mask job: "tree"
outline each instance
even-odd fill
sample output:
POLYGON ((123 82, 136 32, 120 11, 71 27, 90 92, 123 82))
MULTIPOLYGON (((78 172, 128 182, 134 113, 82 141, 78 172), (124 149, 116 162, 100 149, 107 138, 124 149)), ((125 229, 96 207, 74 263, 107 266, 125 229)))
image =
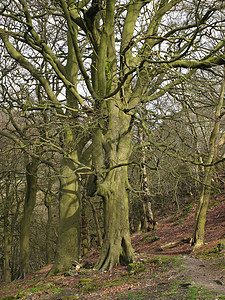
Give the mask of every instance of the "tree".
POLYGON ((29 235, 30 229, 30 225, 33 211, 36 203, 37 187, 37 176, 39 161, 34 158, 30 162, 26 161, 26 192, 24 204, 24 209, 23 216, 21 221, 20 244, 20 266, 19 270, 18 277, 25 278, 25 275, 30 272, 30 249, 29 245, 30 233, 29 235))
MULTIPOLYGON (((14 266, 13 257, 15 254, 15 252, 18 248, 18 243, 17 232, 16 230, 19 225, 20 215, 20 211, 24 195, 23 191, 24 185, 24 178, 22 170, 23 163, 15 163, 21 159, 19 151, 13 149, 13 143, 9 141, 3 137, 1 137, 0 142, 1 162, 0 185, 1 189, 0 196, 0 216, 1 230, 0 234, 1 244, 1 257, 3 276, 3 281, 11 281, 12 278, 14 278, 14 266)), ((4 116, 5 115, 1 114, 2 119, 4 120, 4 116)))
POLYGON ((195 69, 209 69, 216 65, 224 65, 225 59, 222 49, 225 40, 216 41, 217 26, 222 24, 223 2, 207 3, 173 0, 117 2, 113 0, 98 2, 82 1, 78 2, 61 0, 57 2, 36 1, 34 6, 30 1, 20 0, 18 5, 14 0, 7 6, 3 0, 1 12, 4 21, 0 31, 0 35, 3 45, 11 57, 31 74, 39 83, 45 96, 44 109, 66 118, 61 128, 63 140, 62 148, 64 156, 61 165, 60 232, 56 259, 51 274, 70 268, 72 258, 79 259, 79 173, 90 175, 90 168, 82 162, 84 154, 90 154, 87 148, 92 149, 92 170, 88 182, 89 195, 100 195, 104 202, 104 241, 96 268, 102 270, 111 269, 115 264, 132 262, 134 258, 129 229, 128 189, 130 189, 127 171, 132 150, 132 142, 134 119, 138 117, 137 110, 140 105, 150 103, 156 99, 163 101, 173 87, 191 77, 195 69), (36 56, 49 67, 48 71, 37 69, 36 56), (52 84, 55 75, 61 92, 52 84), (45 22, 46 37, 42 35, 41 25, 45 22), (51 29, 55 24, 60 24, 55 33, 51 29), (9 25, 12 18, 16 26, 9 25), (68 55, 63 55, 62 48, 68 55), (210 36, 205 33, 208 29, 210 36), (83 129, 88 127, 88 132, 83 129), (60 99, 64 92, 64 98, 60 99))
POLYGON ((223 115, 222 110, 224 104, 225 82, 224 78, 221 84, 221 90, 219 95, 218 100, 215 100, 216 106, 214 118, 211 133, 209 137, 208 146, 208 154, 206 158, 204 163, 205 167, 204 172, 204 176, 201 195, 196 213, 195 220, 192 242, 194 246, 194 250, 199 249, 204 243, 204 236, 206 217, 209 202, 211 194, 212 186, 212 182, 214 169, 214 165, 218 159, 219 152, 221 149, 225 142, 225 134, 221 127, 221 119, 223 115))

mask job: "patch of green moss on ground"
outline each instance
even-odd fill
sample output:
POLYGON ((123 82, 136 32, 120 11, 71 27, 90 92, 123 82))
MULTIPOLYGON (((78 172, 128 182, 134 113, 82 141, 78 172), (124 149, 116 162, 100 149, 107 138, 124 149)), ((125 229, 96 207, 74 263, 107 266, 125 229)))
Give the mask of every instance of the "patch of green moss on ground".
POLYGON ((4 296, 0 299, 2 300, 8 300, 17 299, 16 296, 16 294, 12 294, 14 295, 10 295, 4 296))
POLYGON ((18 291, 16 295, 15 293, 16 298, 14 299, 29 299, 27 298, 33 295, 31 294, 34 294, 38 296, 40 296, 44 294, 58 294, 66 290, 63 288, 58 288, 52 283, 50 282, 46 283, 40 282, 38 283, 32 287, 25 290, 23 288, 18 291))
POLYGON ((153 243, 161 238, 157 237, 159 236, 153 236, 152 238, 151 234, 147 234, 149 235, 145 235, 142 239, 142 242, 146 242, 147 240, 149 243, 153 243))
POLYGON ((170 281, 169 285, 165 287, 158 294, 157 300, 158 299, 166 299, 164 298, 173 299, 182 299, 180 298, 187 300, 194 300, 199 299, 203 300, 204 299, 208 300, 211 299, 225 299, 225 296, 221 295, 219 297, 217 291, 212 291, 203 287, 199 286, 193 286, 190 284, 183 281, 179 281, 173 280, 175 281, 170 281))
POLYGON ((220 252, 225 250, 225 240, 224 240, 217 242, 217 246, 211 249, 201 251, 198 253, 198 257, 206 258, 217 257, 222 253, 220 252))

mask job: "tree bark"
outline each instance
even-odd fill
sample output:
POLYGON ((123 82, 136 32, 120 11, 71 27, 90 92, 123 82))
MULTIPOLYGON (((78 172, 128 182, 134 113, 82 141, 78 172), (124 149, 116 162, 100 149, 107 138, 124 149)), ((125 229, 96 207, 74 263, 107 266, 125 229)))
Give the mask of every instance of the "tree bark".
POLYGON ((101 248, 102 246, 102 234, 99 222, 97 213, 95 205, 90 198, 89 196, 88 199, 88 200, 91 206, 92 211, 93 215, 96 228, 97 235, 98 239, 98 244, 101 248))
POLYGON ((82 228, 81 232, 82 242, 82 255, 84 256, 87 254, 90 247, 90 240, 89 225, 87 211, 87 202, 85 198, 85 196, 84 195, 82 199, 81 216, 81 220, 82 228))
POLYGON ((204 244, 205 226, 208 207, 209 202, 211 193, 211 184, 212 176, 211 167, 205 172, 207 172, 206 177, 202 190, 198 206, 195 217, 195 221, 194 228, 193 232, 192 245, 194 245, 194 251, 198 249, 204 244))
POLYGON ((143 165, 142 169, 141 182, 141 186, 144 193, 141 198, 142 198, 143 210, 144 215, 143 226, 144 231, 147 232, 154 228, 154 223, 155 223, 152 210, 151 196, 149 188, 147 172, 146 163, 146 146, 144 146, 144 130, 141 128, 139 128, 139 132, 140 142, 143 148, 142 147, 141 161, 143 165))
POLYGON ((21 221, 20 244, 20 265, 18 275, 19 278, 24 278, 27 273, 30 272, 30 268, 29 257, 30 259, 29 244, 30 224, 33 211, 36 203, 37 183, 37 174, 39 161, 35 158, 32 158, 31 162, 26 165, 26 191, 23 216, 21 221))
POLYGON ((127 188, 127 172, 126 167, 122 167, 115 169, 108 174, 107 178, 100 188, 98 193, 102 195, 104 202, 104 226, 105 234, 103 244, 101 251, 100 256, 95 268, 99 270, 110 270, 116 265, 120 263, 123 264, 128 264, 132 262, 134 258, 134 254, 133 249, 131 243, 129 227, 129 211, 128 196, 126 188, 127 188))
MULTIPOLYGON (((211 165, 214 161, 217 156, 219 148, 223 145, 224 141, 224 133, 222 136, 218 142, 217 142, 220 129, 221 116, 221 112, 223 105, 224 101, 225 87, 225 78, 222 83, 220 95, 216 108, 214 124, 211 134, 209 138, 209 152, 206 164, 208 165, 205 169, 205 178, 203 183, 201 195, 195 217, 195 222, 192 240, 192 245, 194 245, 194 251, 200 248, 204 243, 205 226, 206 218, 211 192, 211 184, 213 176, 213 165, 211 165)), ((225 68, 224 73, 225 75, 225 68)))
POLYGON ((4 253, 3 272, 3 281, 8 282, 12 281, 11 280, 11 273, 10 262, 11 244, 11 240, 9 228, 9 210, 8 203, 9 199, 6 199, 6 204, 4 208, 4 249, 4 253))
POLYGON ((128 264, 134 260, 134 254, 131 242, 129 226, 129 207, 127 190, 129 186, 127 171, 127 166, 131 151, 132 129, 132 123, 131 116, 128 116, 112 105, 109 122, 109 130, 105 137, 104 152, 105 156, 104 161, 105 167, 109 166, 109 170, 105 169, 104 175, 98 177, 97 188, 97 194, 103 198, 104 208, 104 239, 99 259, 95 267, 100 270, 109 270, 119 263, 128 264))
POLYGON ((45 205, 47 209, 48 214, 48 218, 46 226, 46 263, 49 264, 51 263, 51 253, 50 236, 51 231, 52 215, 52 196, 47 194, 46 193, 45 200, 45 205))
MULTIPOLYGON (((72 261, 74 260, 79 261, 80 245, 80 190, 79 185, 80 185, 78 176, 75 171, 77 165, 73 161, 79 161, 79 155, 81 146, 76 139, 76 135, 78 135, 75 125, 78 125, 78 100, 71 91, 71 89, 67 88, 66 95, 67 105, 72 108, 72 110, 68 109, 65 114, 73 117, 73 121, 64 124, 62 129, 63 141, 62 147, 68 154, 68 158, 64 156, 61 163, 60 184, 59 215, 59 231, 55 262, 48 275, 49 276, 69 270, 72 266, 72 261)), ((77 30, 77 26, 74 24, 72 32, 68 31, 67 36, 68 50, 68 54, 66 67, 67 75, 69 80, 76 88, 77 84, 78 63, 74 47, 74 40, 77 30)), ((60 2, 64 4, 64 10, 66 5, 64 1, 60 2)))
MULTIPOLYGON (((57 247, 56 254, 55 262, 48 275, 49 276, 68 270, 72 267, 72 261, 74 260, 79 261, 80 239, 80 219, 79 186, 79 182, 77 176, 74 171, 75 171, 75 167, 73 162, 69 159, 63 158, 61 167, 60 186, 60 205, 59 212, 60 216, 59 225, 59 235, 57 247)), ((73 153, 74 158, 75 153, 73 153)))

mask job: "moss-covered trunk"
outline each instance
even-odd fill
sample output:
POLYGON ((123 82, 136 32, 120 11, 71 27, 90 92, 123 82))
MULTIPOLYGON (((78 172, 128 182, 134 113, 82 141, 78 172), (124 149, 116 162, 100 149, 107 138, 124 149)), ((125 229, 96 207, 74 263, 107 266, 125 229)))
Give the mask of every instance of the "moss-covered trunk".
MULTIPOLYGON (((71 91, 71 85, 66 90, 66 99, 68 107, 73 108, 66 110, 65 115, 69 116, 68 120, 65 121, 62 127, 62 147, 67 154, 63 158, 61 163, 60 180, 59 221, 59 231, 55 262, 48 275, 52 275, 61 272, 69 270, 72 266, 72 260, 79 260, 80 244, 80 184, 78 176, 76 172, 77 162, 80 158, 79 154, 82 147, 76 137, 81 133, 77 131, 79 127, 78 110, 78 101, 75 95, 71 91)), ((73 40, 76 39, 77 26, 74 24, 72 32, 68 31, 67 36, 68 52, 66 68, 67 78, 73 85, 76 90, 77 83, 78 64, 73 44, 73 40)), ((76 17, 78 13, 74 11, 76 17)), ((64 10, 66 5, 64 1, 64 10)))
POLYGON ((21 221, 20 244, 20 263, 18 277, 24 278, 26 274, 30 271, 30 265, 29 260, 30 256, 29 249, 29 241, 30 225, 33 211, 36 203, 37 185, 37 174, 39 161, 34 158, 26 165, 26 192, 24 206, 23 216, 21 221))
POLYGON ((198 206, 195 217, 195 222, 192 240, 192 244, 194 245, 194 250, 199 249, 203 245, 204 241, 205 228, 206 218, 211 192, 211 185, 213 177, 213 163, 217 156, 219 150, 223 145, 225 141, 225 137, 224 133, 218 142, 218 138, 220 133, 221 112, 223 105, 224 101, 225 87, 225 78, 222 83, 220 95, 216 108, 214 119, 214 125, 209 138, 209 152, 206 163, 208 165, 205 169, 205 176, 204 181, 202 185, 202 191, 198 206))
POLYGON ((100 192, 104 200, 104 232, 105 232, 103 244, 98 262, 96 265, 96 269, 106 270, 110 270, 114 266, 120 263, 127 264, 133 261, 134 255, 131 243, 129 227, 129 211, 128 196, 126 188, 127 188, 127 172, 126 167, 120 167, 111 171, 104 183, 101 187, 100 192))
POLYGON ((74 163, 69 159, 63 158, 61 166, 60 183, 60 195, 59 212, 60 216, 59 225, 59 234, 56 253, 56 256, 54 264, 48 275, 51 275, 68 270, 72 267, 72 260, 79 260, 80 240, 80 214, 79 191, 79 183, 76 173, 75 175, 74 163))
POLYGON ((102 270, 110 270, 114 266, 119 263, 127 264, 133 261, 134 255, 131 243, 129 224, 129 214, 128 191, 129 185, 127 171, 129 159, 131 151, 132 127, 132 118, 117 109, 112 103, 108 105, 111 110, 108 127, 109 129, 105 136, 104 151, 104 159, 105 167, 108 167, 97 181, 97 194, 103 197, 104 205, 104 239, 99 259, 96 265, 96 268, 102 270))
POLYGON ((204 243, 205 227, 207 213, 211 192, 211 184, 212 176, 210 170, 208 170, 207 173, 206 177, 202 190, 198 206, 195 217, 195 221, 193 233, 192 243, 194 246, 194 250, 196 250, 200 248, 203 244, 204 243))

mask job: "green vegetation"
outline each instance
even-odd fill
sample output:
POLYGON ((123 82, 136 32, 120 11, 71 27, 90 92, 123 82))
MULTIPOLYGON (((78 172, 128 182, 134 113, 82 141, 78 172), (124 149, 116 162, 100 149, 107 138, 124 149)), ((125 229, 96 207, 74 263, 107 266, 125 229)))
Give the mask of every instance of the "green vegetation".
POLYGON ((144 242, 148 241, 149 243, 153 243, 161 238, 157 236, 151 237, 151 235, 146 235, 142 238, 142 242, 144 242))
POLYGON ((170 284, 167 291, 164 291, 160 293, 160 297, 168 297, 168 299, 171 299, 171 297, 178 298, 182 295, 183 295, 183 299, 191 300, 202 299, 200 300, 207 299, 225 299, 225 296, 217 296, 217 294, 215 291, 211 291, 205 288, 201 287, 194 286, 187 284, 187 287, 183 282, 175 281, 174 282, 170 282, 170 284))
POLYGON ((217 246, 211 249, 207 250, 200 251, 198 254, 199 257, 208 258, 219 256, 221 253, 221 251, 224 251, 225 247, 225 241, 223 240, 224 241, 219 241, 217 244, 217 246))
POLYGON ((58 294, 66 290, 63 288, 57 288, 54 284, 50 282, 44 283, 42 281, 38 283, 33 287, 26 289, 21 288, 18 292, 14 295, 15 299, 27 299, 30 295, 34 294, 39 296, 39 297, 46 294, 58 294))

